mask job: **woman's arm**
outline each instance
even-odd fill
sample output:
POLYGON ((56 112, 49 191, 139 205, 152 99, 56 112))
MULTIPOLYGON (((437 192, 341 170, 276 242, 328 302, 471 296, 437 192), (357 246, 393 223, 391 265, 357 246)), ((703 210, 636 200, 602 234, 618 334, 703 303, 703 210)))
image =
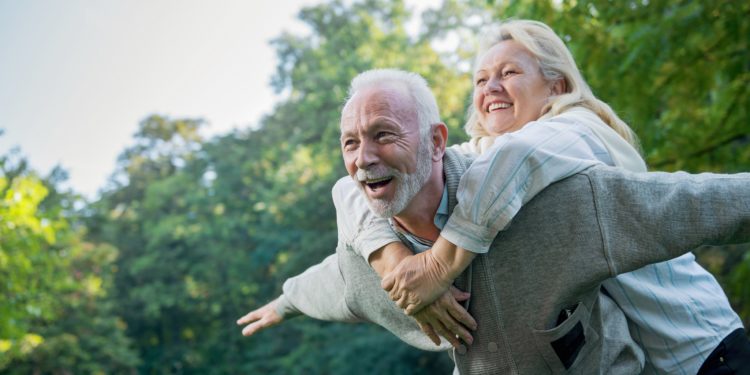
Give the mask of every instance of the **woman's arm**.
POLYGON ((598 141, 591 131, 584 126, 552 119, 528 124, 519 131, 498 137, 493 146, 477 158, 462 177, 457 192, 457 204, 441 234, 448 242, 476 253, 486 253, 497 234, 507 226, 523 205, 529 201, 547 186, 601 162, 591 145, 598 141))
POLYGON ((452 282, 472 261, 476 253, 485 253, 499 231, 505 228, 523 205, 549 185, 599 163, 596 149, 606 152, 603 146, 593 147, 598 141, 595 135, 586 127, 571 121, 553 118, 540 122, 533 122, 516 132, 497 137, 493 146, 477 158, 461 179, 457 194, 458 202, 438 240, 430 251, 409 258, 383 280, 383 286, 395 302, 409 314, 415 313, 443 293, 452 282))

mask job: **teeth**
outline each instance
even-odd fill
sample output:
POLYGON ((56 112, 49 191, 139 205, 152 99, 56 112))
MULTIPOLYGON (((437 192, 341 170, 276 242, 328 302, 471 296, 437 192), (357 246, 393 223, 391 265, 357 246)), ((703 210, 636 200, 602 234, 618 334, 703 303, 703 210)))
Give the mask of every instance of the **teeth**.
POLYGON ((366 183, 369 184, 373 184, 385 181, 390 179, 392 177, 388 176, 386 177, 384 177, 376 179, 370 179, 366 180, 366 183))
POLYGON ((491 103, 488 108, 488 112, 490 112, 497 109, 503 109, 508 108, 512 105, 509 103, 491 103))

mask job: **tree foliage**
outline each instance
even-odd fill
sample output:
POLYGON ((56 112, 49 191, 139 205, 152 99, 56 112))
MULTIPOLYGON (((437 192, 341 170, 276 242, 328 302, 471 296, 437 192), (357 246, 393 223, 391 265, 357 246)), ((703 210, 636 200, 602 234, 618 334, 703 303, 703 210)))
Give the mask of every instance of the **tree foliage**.
POLYGON ((2 300, 0 307, 0 372, 14 374, 67 372, 73 369, 88 373, 102 373, 125 372, 134 369, 139 360, 130 346, 130 340, 125 336, 122 321, 113 314, 113 305, 105 299, 112 270, 112 264, 117 255, 116 249, 109 247, 96 247, 82 241, 82 232, 70 223, 70 204, 76 197, 59 191, 56 186, 65 175, 56 168, 49 177, 42 179, 29 169, 25 160, 17 151, 0 157, 0 271, 0 293, 2 300))

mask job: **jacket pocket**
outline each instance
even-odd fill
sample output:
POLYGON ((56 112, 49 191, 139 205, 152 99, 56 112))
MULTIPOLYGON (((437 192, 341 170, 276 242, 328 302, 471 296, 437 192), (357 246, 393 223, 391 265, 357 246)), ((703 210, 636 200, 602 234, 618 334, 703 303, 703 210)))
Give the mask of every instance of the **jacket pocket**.
MULTIPOLYGON (((585 304, 579 302, 572 310, 568 310, 569 316, 559 320, 558 325, 551 329, 543 330, 532 329, 535 346, 552 372, 556 374, 562 374, 567 373, 586 358, 594 347, 598 344, 599 336, 596 331, 591 328, 589 322, 591 313, 585 304)), ((561 313, 567 315, 564 309, 561 313)))

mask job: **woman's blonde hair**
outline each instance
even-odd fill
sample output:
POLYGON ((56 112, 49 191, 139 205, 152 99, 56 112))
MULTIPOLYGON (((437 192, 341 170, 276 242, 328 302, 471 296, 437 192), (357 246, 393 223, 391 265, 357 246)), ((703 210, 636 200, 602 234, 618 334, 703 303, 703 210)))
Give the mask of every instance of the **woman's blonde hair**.
MULTIPOLYGON (((548 117, 560 114, 574 107, 583 107, 592 111, 636 149, 640 150, 637 137, 630 127, 616 115, 609 105, 596 98, 582 76, 570 52, 564 43, 549 26, 541 22, 529 20, 509 20, 497 24, 481 41, 475 64, 477 68, 484 54, 495 45, 505 40, 513 40, 523 46, 536 58, 543 76, 548 83, 563 79, 565 84, 565 93, 550 97, 549 101, 543 108, 540 116, 548 117)), ((470 106, 465 130, 473 138, 479 138, 489 136, 480 122, 475 110, 470 106)))

